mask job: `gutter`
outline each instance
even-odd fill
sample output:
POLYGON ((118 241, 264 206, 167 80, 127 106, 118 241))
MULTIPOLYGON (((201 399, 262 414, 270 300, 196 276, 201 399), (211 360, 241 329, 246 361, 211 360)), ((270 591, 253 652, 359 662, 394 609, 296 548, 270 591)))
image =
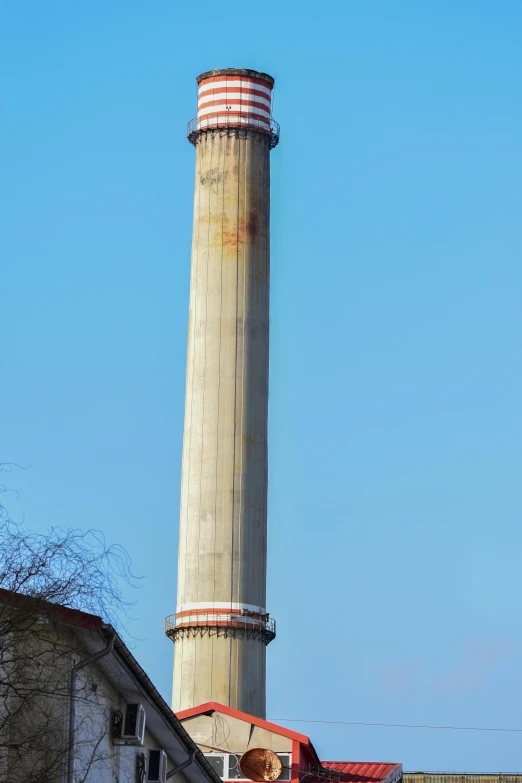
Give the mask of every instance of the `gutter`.
POLYGON ((176 775, 192 764, 194 761, 196 753, 196 747, 189 755, 187 759, 174 768, 169 772, 167 773, 166 778, 168 780, 176 775))
POLYGON ((77 676, 79 671, 88 665, 110 654, 113 650, 116 638, 116 633, 111 626, 107 626, 108 631, 107 638, 108 640, 106 646, 100 651, 75 664, 72 668, 70 675, 69 698, 69 722, 68 739, 67 762, 67 772, 66 779, 67 783, 73 783, 76 717, 76 694, 77 676))

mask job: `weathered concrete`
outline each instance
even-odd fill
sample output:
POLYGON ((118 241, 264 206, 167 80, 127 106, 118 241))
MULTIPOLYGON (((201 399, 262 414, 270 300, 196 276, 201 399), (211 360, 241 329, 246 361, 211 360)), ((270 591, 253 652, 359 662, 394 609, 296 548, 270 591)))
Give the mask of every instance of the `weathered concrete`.
MULTIPOLYGON (((228 750, 234 753, 243 753, 252 748, 264 748, 277 752, 292 752, 292 740, 287 736, 256 726, 251 723, 218 711, 209 714, 199 715, 181 720, 183 727, 204 753, 208 753, 218 749, 228 750)), ((520 783, 519 780, 512 783, 520 783)))
MULTIPOLYGON (((196 172, 182 478, 177 608, 190 604, 246 604, 264 608, 266 595, 267 413, 268 399, 269 288, 269 135, 242 129, 239 138, 232 130, 201 133, 196 144, 196 172)), ((177 711, 213 700, 262 717, 265 713, 265 644, 261 639, 231 638, 198 634, 175 643, 173 709, 177 711)))

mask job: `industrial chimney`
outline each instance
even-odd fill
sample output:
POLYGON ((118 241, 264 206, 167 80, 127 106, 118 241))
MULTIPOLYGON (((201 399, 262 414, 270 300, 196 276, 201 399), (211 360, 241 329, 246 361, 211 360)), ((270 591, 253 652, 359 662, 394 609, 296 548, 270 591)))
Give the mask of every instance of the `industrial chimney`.
POLYGON ((270 151, 279 141, 279 128, 271 117, 272 76, 247 69, 218 69, 198 76, 198 114, 188 127, 188 139, 196 147, 196 168, 181 498, 177 613, 166 620, 166 633, 175 643, 173 706, 175 712, 212 701, 261 717, 265 716, 266 645, 275 637, 275 624, 266 611, 267 435, 269 321, 269 259, 270 151))

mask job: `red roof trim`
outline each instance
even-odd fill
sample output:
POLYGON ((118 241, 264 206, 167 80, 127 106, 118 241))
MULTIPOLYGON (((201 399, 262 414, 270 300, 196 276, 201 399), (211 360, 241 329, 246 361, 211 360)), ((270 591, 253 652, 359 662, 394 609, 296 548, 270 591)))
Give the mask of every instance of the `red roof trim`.
POLYGON ((299 733, 257 717, 216 702, 210 702, 188 709, 176 713, 176 717, 181 721, 199 715, 216 711, 226 714, 272 732, 292 739, 306 745, 311 745, 309 737, 299 733))

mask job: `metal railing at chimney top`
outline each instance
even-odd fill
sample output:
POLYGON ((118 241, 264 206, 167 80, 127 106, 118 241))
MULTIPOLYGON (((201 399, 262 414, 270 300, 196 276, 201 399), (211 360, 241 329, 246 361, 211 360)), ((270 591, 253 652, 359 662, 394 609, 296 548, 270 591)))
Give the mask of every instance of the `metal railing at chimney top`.
POLYGON ((165 620, 165 634, 174 641, 179 638, 199 635, 240 636, 250 638, 262 638, 267 645, 276 637, 276 621, 267 615, 255 615, 222 612, 218 614, 214 613, 203 614, 199 613, 195 616, 182 616, 170 615, 165 620))
POLYGON ((275 148, 279 142, 280 134, 280 126, 274 119, 267 120, 261 119, 251 114, 245 114, 229 112, 223 112, 208 118, 204 116, 192 119, 188 124, 187 129, 187 139, 194 145, 196 145, 198 136, 202 133, 209 131, 214 132, 222 130, 239 132, 249 130, 261 133, 270 137, 270 149, 275 148))

